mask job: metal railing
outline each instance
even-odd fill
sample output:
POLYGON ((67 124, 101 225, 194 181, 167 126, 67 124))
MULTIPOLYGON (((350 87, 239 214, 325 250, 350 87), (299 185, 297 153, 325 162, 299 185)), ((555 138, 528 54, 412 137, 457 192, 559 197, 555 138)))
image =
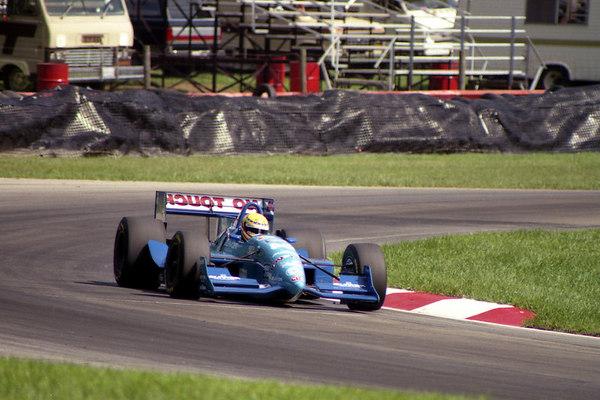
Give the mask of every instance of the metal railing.
POLYGON ((507 86, 512 88, 516 79, 526 79, 529 74, 530 51, 536 56, 540 66, 545 65, 529 39, 522 25, 525 18, 521 16, 477 16, 458 10, 454 18, 430 14, 417 17, 386 8, 369 0, 327 1, 310 0, 295 2, 287 0, 241 0, 251 6, 252 30, 256 32, 256 18, 257 14, 266 15, 279 21, 278 30, 287 27, 299 30, 312 37, 320 39, 325 46, 318 62, 328 88, 353 75, 386 77, 385 82, 373 82, 395 90, 396 77, 406 76, 407 88, 412 90, 416 76, 457 76, 460 88, 464 88, 468 79, 481 79, 492 76, 506 78, 507 86), (345 18, 354 15, 371 17, 363 24, 349 23, 345 18), (436 28, 427 23, 428 18, 444 20, 443 27, 436 28), (360 6, 367 7, 376 12, 361 12, 360 6), (314 12, 306 11, 304 6, 318 9, 314 12), (445 70, 435 68, 446 64, 445 70), (306 17, 303 23, 299 17, 306 17), (277 9, 267 8, 275 5, 277 9))
MULTIPOLYGON (((387 62, 387 73, 394 76, 407 75, 407 88, 411 89, 416 75, 425 76, 442 75, 448 76, 457 75, 461 89, 465 87, 467 77, 506 76, 508 87, 513 87, 515 78, 526 78, 528 57, 519 53, 526 48, 528 53, 530 44, 525 42, 525 30, 518 27, 518 22, 523 21, 524 17, 500 17, 461 15, 455 17, 459 27, 435 29, 419 27, 414 16, 410 16, 410 28, 396 29, 396 35, 390 38, 381 37, 378 44, 343 44, 342 47, 345 51, 359 53, 358 61, 369 61, 369 52, 373 53, 380 52, 372 60, 373 75, 381 73, 383 64, 387 62), (474 28, 467 23, 474 21, 509 22, 509 28, 474 28), (458 64, 458 69, 435 70, 431 68, 421 68, 421 64, 458 64), (503 36, 501 41, 476 41, 474 36, 487 37, 503 36), (393 49, 396 54, 392 59, 388 55, 393 49), (438 55, 431 55, 426 53, 438 51, 438 55), (492 49, 491 54, 483 50, 492 49), (506 54, 498 54, 499 50, 506 54)), ((368 69, 347 69, 347 73, 369 74, 368 69)), ((349 39, 353 35, 344 35, 344 39, 349 39)))

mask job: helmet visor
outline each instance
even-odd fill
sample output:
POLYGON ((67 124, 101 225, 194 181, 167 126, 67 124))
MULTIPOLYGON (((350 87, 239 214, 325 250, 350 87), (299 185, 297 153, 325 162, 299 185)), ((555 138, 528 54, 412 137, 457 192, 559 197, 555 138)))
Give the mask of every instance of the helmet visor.
POLYGON ((250 227, 246 227, 246 231, 252 235, 263 234, 268 234, 268 230, 266 230, 250 227))

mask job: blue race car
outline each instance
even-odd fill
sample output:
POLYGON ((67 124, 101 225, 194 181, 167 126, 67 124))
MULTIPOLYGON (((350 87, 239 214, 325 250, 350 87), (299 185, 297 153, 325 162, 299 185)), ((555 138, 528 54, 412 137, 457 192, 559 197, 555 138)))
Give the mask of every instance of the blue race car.
POLYGON ((293 302, 302 297, 313 299, 319 298, 336 299, 354 310, 371 311, 380 309, 386 297, 387 275, 383 254, 378 245, 369 243, 349 244, 344 252, 341 267, 326 259, 325 241, 318 230, 303 230, 273 229, 275 212, 273 199, 261 198, 233 197, 173 192, 156 192, 154 218, 122 217, 117 229, 114 248, 114 277, 119 286, 157 290, 163 286, 172 297, 194 299, 201 297, 239 297, 272 302, 293 302), (196 229, 177 231, 170 239, 166 238, 166 217, 170 214, 197 216, 206 218, 196 229))

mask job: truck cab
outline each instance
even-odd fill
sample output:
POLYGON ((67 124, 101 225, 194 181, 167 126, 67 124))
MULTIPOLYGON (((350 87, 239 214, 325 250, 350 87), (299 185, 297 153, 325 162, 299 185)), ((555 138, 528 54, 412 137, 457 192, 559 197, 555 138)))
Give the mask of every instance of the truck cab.
POLYGON ((222 40, 221 28, 216 18, 216 7, 202 2, 198 2, 190 0, 161 0, 155 1, 133 0, 127 0, 127 4, 136 39, 136 45, 139 49, 144 45, 150 45, 153 54, 161 55, 167 58, 171 63, 178 58, 196 57, 203 58, 208 56, 215 45, 218 49, 222 40))
POLYGON ((32 88, 37 72, 37 64, 47 62, 69 64, 69 82, 76 83, 112 82, 143 78, 143 66, 131 66, 133 39, 133 29, 123 0, 0 0, 0 72, 6 89, 22 91, 32 88))

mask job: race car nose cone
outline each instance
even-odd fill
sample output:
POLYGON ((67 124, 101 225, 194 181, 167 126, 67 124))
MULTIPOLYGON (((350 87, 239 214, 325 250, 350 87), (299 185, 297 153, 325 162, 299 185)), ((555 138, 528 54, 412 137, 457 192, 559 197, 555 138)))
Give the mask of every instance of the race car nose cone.
POLYGON ((292 301, 298 298, 304 289, 305 287, 305 277, 303 268, 301 263, 291 263, 286 266, 285 271, 286 279, 286 288, 292 297, 292 301))
POLYGON ((302 291, 305 287, 305 278, 302 273, 302 277, 301 275, 298 280, 293 280, 292 282, 294 286, 297 290, 302 291))
POLYGON ((305 287, 305 283, 304 276, 301 277, 303 278, 296 281, 291 282, 287 285, 287 289, 291 296, 292 296, 290 300, 292 302, 298 299, 302 293, 305 287))

